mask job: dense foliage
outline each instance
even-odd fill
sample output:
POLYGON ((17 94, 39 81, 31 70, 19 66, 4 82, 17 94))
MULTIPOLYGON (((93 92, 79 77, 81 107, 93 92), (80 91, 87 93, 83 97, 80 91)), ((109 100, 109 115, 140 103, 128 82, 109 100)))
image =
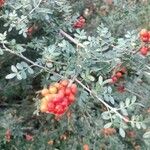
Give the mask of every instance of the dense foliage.
POLYGON ((82 149, 87 150, 91 149, 96 150, 115 150, 138 149, 147 150, 150 146, 150 120, 149 116, 150 110, 150 45, 150 2, 146 0, 137 1, 127 0, 71 0, 33 0, 0 0, 0 68, 1 68, 0 81, 0 150, 25 150, 29 149, 34 150, 38 149, 41 150, 57 149, 64 150, 78 150, 82 149), (63 83, 67 80, 67 84, 63 83))

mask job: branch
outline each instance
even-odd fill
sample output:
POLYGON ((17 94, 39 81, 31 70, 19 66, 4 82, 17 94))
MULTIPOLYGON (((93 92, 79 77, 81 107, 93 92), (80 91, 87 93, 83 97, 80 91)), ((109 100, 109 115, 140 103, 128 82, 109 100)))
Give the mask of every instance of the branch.
POLYGON ((80 81, 77 79, 74 80, 79 84, 87 91, 96 98, 108 108, 116 114, 122 119, 125 121, 129 122, 129 120, 127 119, 122 115, 114 108, 112 107, 103 100, 97 96, 98 95, 94 92, 93 92, 88 88, 80 81))
POLYGON ((69 35, 65 32, 62 30, 60 30, 60 33, 65 37, 71 41, 79 47, 85 48, 85 46, 84 45, 80 43, 69 35))
MULTIPOLYGON (((87 87, 80 81, 76 78, 77 79, 73 79, 79 84, 87 91, 96 98, 108 108, 115 113, 122 119, 125 121, 129 122, 129 120, 127 119, 116 110, 116 109, 112 107, 103 100, 102 99, 98 97, 96 93, 92 91, 87 87)), ((20 53, 21 54, 17 53, 16 53, 5 46, 4 42, 3 44, 4 49, 5 47, 5 51, 7 51, 19 57, 32 64, 33 65, 45 70, 50 73, 57 75, 62 78, 63 78, 63 76, 55 72, 51 72, 49 69, 49 68, 39 65, 36 63, 30 60, 24 56, 20 53)))

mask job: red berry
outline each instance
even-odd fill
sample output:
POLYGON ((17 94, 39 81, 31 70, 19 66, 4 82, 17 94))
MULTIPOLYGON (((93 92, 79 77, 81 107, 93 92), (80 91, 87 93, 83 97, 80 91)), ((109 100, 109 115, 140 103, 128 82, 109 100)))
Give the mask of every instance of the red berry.
POLYGON ((117 87, 117 91, 121 93, 125 92, 125 87, 123 85, 120 85, 117 87))
POLYGON ((116 75, 117 78, 121 78, 122 77, 122 73, 121 72, 117 72, 116 75))
POLYGON ((48 105, 48 110, 49 112, 53 112, 55 107, 54 103, 53 102, 49 102, 48 105))
POLYGON ((60 90, 57 95, 56 97, 60 99, 62 99, 64 96, 65 91, 64 90, 60 90))
POLYGON ((71 93, 71 89, 70 88, 66 88, 65 93, 66 96, 69 96, 71 93))
POLYGON ((147 47, 143 47, 140 49, 140 53, 145 56, 146 56, 148 52, 148 48, 147 47))
POLYGON ((120 72, 124 74, 125 72, 126 74, 127 69, 126 71, 126 67, 122 67, 120 71, 120 72))
POLYGON ((67 107, 68 105, 68 99, 66 98, 64 98, 61 104, 63 107, 67 107))
POLYGON ((112 76, 111 79, 112 79, 112 83, 118 82, 116 81, 118 80, 116 76, 112 76))
POLYGON ((0 0, 0 8, 3 7, 3 6, 5 2, 5 0, 0 0))
POLYGON ((64 113, 65 111, 63 107, 61 106, 63 105, 57 105, 55 108, 55 114, 60 115, 64 113))
POLYGON ((71 92, 74 94, 78 93, 77 92, 77 85, 76 84, 72 84, 71 87, 71 92))
POLYGON ((147 30, 146 29, 142 29, 140 33, 140 39, 144 42, 148 42, 149 40, 149 34, 147 30))
POLYGON ((75 100, 75 96, 72 94, 70 94, 68 98, 68 100, 69 104, 73 103, 75 100))
POLYGON ((58 97, 57 97, 53 99, 52 102, 57 105, 58 103, 59 105, 62 101, 62 99, 58 97))

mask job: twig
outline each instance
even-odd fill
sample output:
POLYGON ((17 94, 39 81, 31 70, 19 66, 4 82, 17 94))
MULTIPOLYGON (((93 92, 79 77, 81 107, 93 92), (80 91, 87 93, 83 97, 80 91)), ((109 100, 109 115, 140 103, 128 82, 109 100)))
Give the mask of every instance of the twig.
POLYGON ((74 43, 79 47, 85 48, 85 46, 84 45, 80 43, 69 35, 65 32, 62 30, 60 30, 60 33, 65 37, 74 43))
POLYGON ((85 86, 82 82, 77 79, 74 80, 79 84, 87 91, 96 98, 108 108, 116 114, 122 119, 125 121, 129 122, 129 120, 127 119, 116 110, 117 109, 110 106, 110 105, 105 102, 105 101, 98 97, 96 93, 91 91, 90 89, 85 86))

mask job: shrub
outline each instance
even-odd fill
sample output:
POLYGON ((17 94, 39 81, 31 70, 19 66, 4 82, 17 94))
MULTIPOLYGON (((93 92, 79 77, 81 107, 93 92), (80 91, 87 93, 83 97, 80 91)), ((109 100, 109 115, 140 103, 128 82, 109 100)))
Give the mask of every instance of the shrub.
MULTIPOLYGON (((93 2, 65 0, 51 1, 41 0, 37 1, 23 0, 17 1, 0 1, 0 27, 0 39, 1 69, 1 78, 0 93, 2 101, 0 110, 1 116, 1 141, 0 145, 1 149, 82 149, 88 150, 89 149, 148 149, 150 133, 148 128, 149 122, 149 101, 150 93, 149 82, 150 75, 149 54, 150 48, 149 42, 150 37, 149 30, 150 26, 148 16, 149 2, 144 1, 140 2, 120 1, 109 1, 101 2, 94 0, 93 2), (43 108, 41 103, 42 99, 42 95, 46 97, 47 91, 41 94, 41 90, 46 88, 50 85, 61 83, 61 80, 69 81, 63 91, 66 99, 71 99, 73 101, 62 111, 56 107, 51 111, 46 111, 50 104, 46 103, 43 108), (70 86, 74 83, 77 85, 78 92, 75 98, 73 94, 69 98, 66 89, 70 91, 70 86), (146 28, 146 35, 140 32, 142 28, 146 28)), ((59 89, 58 87, 53 92, 49 88, 50 94, 58 94, 59 89)))

